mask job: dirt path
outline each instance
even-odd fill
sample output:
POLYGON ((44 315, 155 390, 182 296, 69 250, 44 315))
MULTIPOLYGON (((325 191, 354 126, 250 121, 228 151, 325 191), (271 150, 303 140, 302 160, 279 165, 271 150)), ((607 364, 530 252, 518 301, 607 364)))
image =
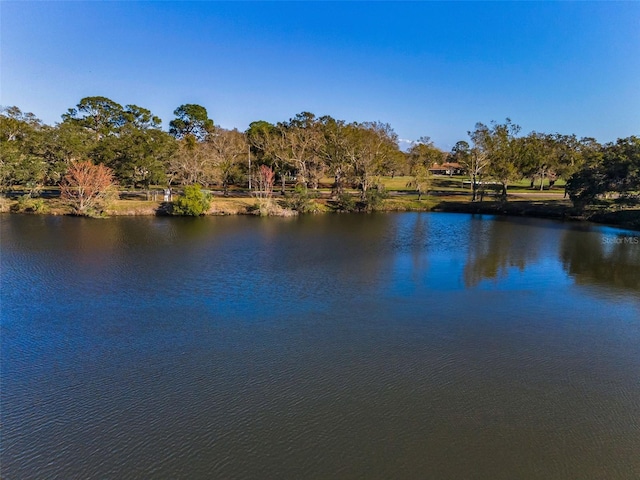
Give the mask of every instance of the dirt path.
POLYGON ((535 192, 510 192, 508 197, 515 198, 521 197, 524 198, 529 198, 534 197, 539 198, 560 199, 564 198, 564 192, 535 192))

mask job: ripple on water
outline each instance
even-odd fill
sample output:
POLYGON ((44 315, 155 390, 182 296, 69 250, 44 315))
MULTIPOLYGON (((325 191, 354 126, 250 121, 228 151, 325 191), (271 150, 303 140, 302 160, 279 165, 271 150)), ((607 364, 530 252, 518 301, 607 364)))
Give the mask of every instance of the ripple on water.
MULTIPOLYGON (((197 222, 107 220, 103 222, 49 221, 3 217, 2 293, 2 454, 2 478, 470 478, 634 478, 640 476, 640 371, 637 290, 606 275, 589 284, 603 265, 560 256, 559 245, 573 245, 584 234, 537 221, 499 222, 465 215, 401 215, 316 217, 276 223, 251 218, 207 219, 197 222)), ((632 264, 633 256, 607 256, 619 271, 632 264)))

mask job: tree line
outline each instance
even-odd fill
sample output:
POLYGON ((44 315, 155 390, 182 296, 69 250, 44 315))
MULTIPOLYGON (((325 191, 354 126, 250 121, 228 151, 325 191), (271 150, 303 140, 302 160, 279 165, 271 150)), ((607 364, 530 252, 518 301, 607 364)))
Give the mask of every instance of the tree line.
POLYGON ((167 186, 200 185, 204 187, 219 186, 226 196, 233 187, 262 189, 267 174, 273 187, 285 191, 287 183, 293 182, 305 191, 318 189, 322 178, 331 177, 333 197, 338 198, 348 189, 357 189, 362 202, 380 193, 380 176, 409 175, 411 185, 420 196, 429 189, 432 166, 447 162, 459 164, 470 180, 472 200, 480 200, 487 185, 497 186, 499 195, 506 201, 510 182, 530 178, 531 188, 552 188, 558 179, 566 180, 566 190, 576 205, 585 206, 607 195, 633 202, 640 189, 640 137, 633 136, 602 145, 592 138, 578 138, 574 135, 534 132, 520 136, 520 127, 507 118, 505 122, 477 123, 466 139, 457 142, 450 152, 441 151, 427 136, 417 139, 406 152, 400 149, 397 135, 389 124, 375 121, 349 122, 304 111, 284 122, 253 121, 246 131, 228 130, 216 125, 203 106, 192 104, 182 105, 176 109, 168 131, 163 131, 161 119, 145 108, 135 105, 121 105, 105 97, 86 97, 67 111, 55 125, 46 125, 31 113, 24 113, 17 107, 3 108, 0 117, 0 188, 5 192, 19 185, 35 196, 45 185, 69 188, 67 175, 73 162, 86 161, 105 167, 120 186, 149 189, 152 185, 167 186))

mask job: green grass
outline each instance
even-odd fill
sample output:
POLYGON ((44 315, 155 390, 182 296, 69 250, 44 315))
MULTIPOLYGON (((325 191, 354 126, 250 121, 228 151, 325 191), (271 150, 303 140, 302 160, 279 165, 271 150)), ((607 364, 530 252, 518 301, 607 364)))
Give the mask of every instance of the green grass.
POLYGON ((422 200, 418 200, 416 195, 404 195, 400 197, 393 197, 385 199, 382 205, 378 210, 385 211, 429 211, 438 203, 433 197, 423 196, 422 200))
MULTIPOLYGON (((540 191, 540 183, 538 179, 534 183, 534 189, 531 188, 531 180, 526 178, 515 181, 509 182, 509 189, 520 191, 527 191, 531 192, 536 191, 540 191)), ((567 182, 563 179, 558 179, 555 183, 552 189, 549 189, 549 184, 548 180, 545 180, 544 185, 544 190, 542 191, 549 192, 564 192, 564 188, 567 182)))
MULTIPOLYGON (((452 176, 444 175, 433 175, 431 178, 431 189, 439 191, 464 192, 470 192, 470 180, 468 176, 464 176, 456 175, 452 176)), ((393 177, 384 176, 381 180, 386 189, 390 191, 412 191, 413 189, 407 186, 412 180, 413 176, 399 176, 393 177)), ((509 183, 508 188, 510 190, 532 192, 539 191, 539 184, 536 182, 534 189, 530 189, 530 180, 526 179, 522 179, 509 183)), ((565 183, 563 180, 558 180, 555 184, 552 190, 549 191, 548 182, 545 182, 545 192, 563 192, 565 183)))
POLYGON ((393 177, 385 176, 386 177, 381 177, 381 181, 384 186, 386 190, 397 191, 410 191, 414 189, 407 187, 407 184, 412 181, 413 177, 409 176, 397 176, 393 177))

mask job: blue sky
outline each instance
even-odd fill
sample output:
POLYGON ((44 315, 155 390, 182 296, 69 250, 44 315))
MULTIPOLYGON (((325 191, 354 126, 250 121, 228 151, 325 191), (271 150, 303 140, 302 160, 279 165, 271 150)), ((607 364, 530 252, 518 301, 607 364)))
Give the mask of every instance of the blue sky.
POLYGON ((31 111, 51 125, 84 96, 102 95, 121 103, 147 107, 169 124, 174 109, 185 102, 204 105, 217 125, 244 130, 252 120, 285 121, 302 110, 352 121, 378 120, 390 123, 401 138, 414 140, 425 135, 447 150, 478 123, 510 118, 527 133, 533 130, 592 136, 603 142, 640 133, 640 2, 495 3, 377 2, 1 2, 0 6, 1 38, 0 103, 31 111))

